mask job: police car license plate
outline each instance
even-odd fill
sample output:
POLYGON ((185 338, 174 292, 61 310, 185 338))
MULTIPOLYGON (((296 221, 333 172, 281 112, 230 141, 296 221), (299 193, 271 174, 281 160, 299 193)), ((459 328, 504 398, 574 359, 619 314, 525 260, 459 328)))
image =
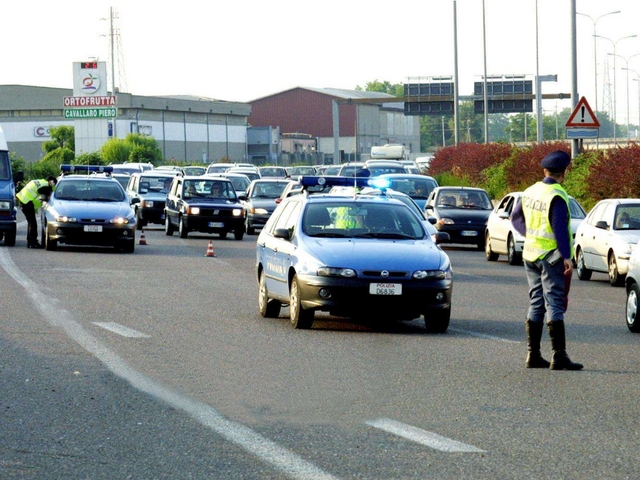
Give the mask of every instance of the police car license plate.
POLYGON ((208 224, 210 228, 222 228, 224 227, 224 223, 222 222, 209 222, 209 224, 208 224))
POLYGON ((371 283, 369 291, 373 295, 402 295, 402 284, 392 283, 371 283))
POLYGON ((84 227, 84 231, 87 232, 102 232, 102 226, 100 225, 85 225, 84 227))
POLYGON ((461 234, 463 236, 477 236, 478 234, 478 232, 476 231, 462 231, 461 234))

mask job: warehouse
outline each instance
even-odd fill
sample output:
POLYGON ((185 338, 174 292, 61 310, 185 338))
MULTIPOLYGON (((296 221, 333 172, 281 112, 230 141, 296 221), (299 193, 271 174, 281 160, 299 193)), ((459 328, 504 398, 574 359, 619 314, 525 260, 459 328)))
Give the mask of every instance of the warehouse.
MULTIPOLYGON (((155 139, 165 158, 198 163, 208 163, 221 160, 241 161, 247 158, 247 120, 252 107, 246 103, 225 101, 189 96, 140 96, 127 93, 118 93, 115 129, 112 121, 104 121, 110 137, 124 138, 128 133, 138 133, 151 136, 155 139)), ((40 160, 44 155, 41 144, 50 139, 49 128, 65 125, 74 126, 74 120, 64 118, 64 99, 73 96, 73 89, 15 85, 0 85, 0 122, 5 132, 10 149, 28 162, 40 160)))

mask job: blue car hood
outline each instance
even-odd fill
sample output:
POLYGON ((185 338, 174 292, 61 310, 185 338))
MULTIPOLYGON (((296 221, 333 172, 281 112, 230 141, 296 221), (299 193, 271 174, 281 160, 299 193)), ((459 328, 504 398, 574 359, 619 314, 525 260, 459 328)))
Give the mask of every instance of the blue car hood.
POLYGON ((58 200, 49 205, 60 215, 79 218, 100 218, 105 219, 119 217, 129 217, 133 216, 133 212, 130 206, 121 202, 94 202, 76 201, 58 200))
POLYGON ((438 270, 446 261, 446 255, 430 240, 407 240, 393 241, 374 239, 358 239, 350 238, 340 239, 330 238, 332 239, 305 237, 304 242, 309 251, 322 263, 329 266, 346 267, 357 269, 418 270, 438 270))

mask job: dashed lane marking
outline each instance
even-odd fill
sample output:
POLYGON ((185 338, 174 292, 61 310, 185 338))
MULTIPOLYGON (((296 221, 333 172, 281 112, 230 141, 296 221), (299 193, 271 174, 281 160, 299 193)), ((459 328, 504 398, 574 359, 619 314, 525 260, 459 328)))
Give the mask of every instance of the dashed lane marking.
POLYGON ((92 322, 93 324, 102 328, 118 334, 125 337, 132 338, 150 338, 150 335, 145 334, 136 330, 130 328, 119 324, 115 322, 92 322))
POLYGON ((447 452, 482 453, 485 451, 476 447, 454 440, 444 437, 432 432, 426 431, 416 427, 389 419, 382 418, 377 420, 367 421, 366 424, 373 427, 415 442, 440 451, 447 452))

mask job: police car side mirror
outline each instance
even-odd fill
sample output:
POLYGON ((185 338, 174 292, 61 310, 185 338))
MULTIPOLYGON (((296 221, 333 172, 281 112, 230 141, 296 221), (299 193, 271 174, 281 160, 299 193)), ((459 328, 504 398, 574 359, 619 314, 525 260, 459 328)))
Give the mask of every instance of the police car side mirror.
POLYGON ((282 238, 288 240, 290 240, 290 233, 289 229, 285 228, 276 228, 274 232, 274 237, 278 238, 282 238))

